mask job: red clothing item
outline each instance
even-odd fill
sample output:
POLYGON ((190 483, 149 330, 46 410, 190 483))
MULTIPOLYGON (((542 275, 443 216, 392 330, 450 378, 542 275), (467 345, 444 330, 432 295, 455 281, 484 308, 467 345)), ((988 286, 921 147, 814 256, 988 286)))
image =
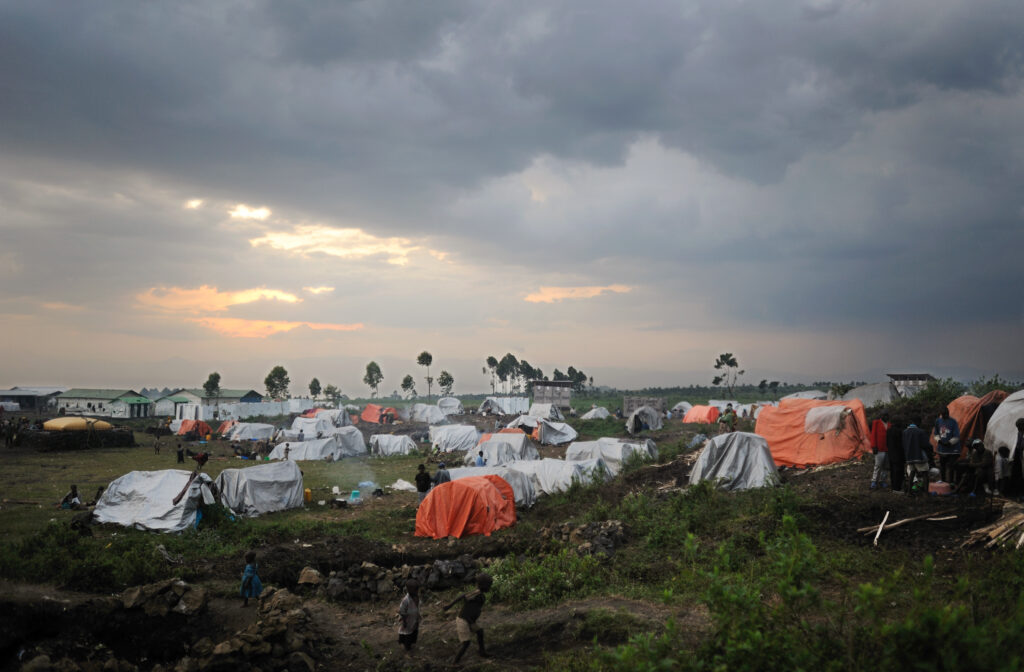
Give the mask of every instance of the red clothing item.
POLYGON ((869 433, 869 438, 872 449, 878 452, 887 452, 887 448, 886 433, 890 425, 880 419, 877 419, 872 422, 869 433))

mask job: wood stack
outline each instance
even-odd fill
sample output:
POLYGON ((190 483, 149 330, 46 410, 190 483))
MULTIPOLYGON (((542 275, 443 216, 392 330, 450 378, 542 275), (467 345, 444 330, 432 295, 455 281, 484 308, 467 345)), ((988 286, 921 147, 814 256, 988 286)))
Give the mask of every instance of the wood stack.
POLYGON ((1021 548, 1024 543, 1024 506, 1015 502, 1007 502, 1003 509, 1002 516, 994 523, 973 531, 960 547, 965 547, 983 544, 984 549, 1011 544, 1017 549, 1021 548))

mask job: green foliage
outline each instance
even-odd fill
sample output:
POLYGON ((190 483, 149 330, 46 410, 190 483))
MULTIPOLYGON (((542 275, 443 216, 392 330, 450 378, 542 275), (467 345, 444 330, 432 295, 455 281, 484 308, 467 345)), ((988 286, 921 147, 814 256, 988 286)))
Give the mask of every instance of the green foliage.
POLYGON ((341 395, 340 389, 336 386, 332 384, 329 384, 324 387, 323 392, 324 396, 328 399, 337 404, 338 401, 341 395))
POLYGON ((1024 384, 1020 382, 1015 383, 1002 379, 997 373, 988 379, 981 377, 976 380, 971 382, 968 386, 968 393, 975 396, 982 397, 992 391, 1001 390, 1010 393, 1017 391, 1024 388, 1024 384))
POLYGON ((730 397, 734 397, 734 389, 739 377, 745 373, 745 370, 740 370, 737 358, 731 353, 723 353, 719 355, 714 364, 714 369, 722 373, 714 377, 712 384, 716 386, 720 385, 726 389, 730 397))
POLYGON ((321 390, 321 386, 320 381, 315 376, 310 382, 308 387, 311 395, 314 399, 320 396, 321 390))
POLYGON ((415 380, 411 374, 407 374, 403 379, 400 386, 403 391, 411 398, 415 397, 416 393, 415 388, 415 380))
POLYGON ((495 601, 521 608, 536 608, 554 604, 568 598, 576 599, 598 590, 603 584, 600 562, 592 556, 578 556, 563 548, 557 553, 544 556, 538 559, 509 557, 498 561, 490 567, 495 582, 492 591, 495 601))
POLYGON ((211 397, 217 397, 219 394, 221 377, 219 373, 214 372, 209 375, 208 379, 203 386, 206 396, 211 397))
POLYGON ((290 379, 286 370, 283 366, 276 365, 268 374, 264 381, 265 387, 269 396, 273 399, 278 398, 288 398, 290 379))
POLYGON ((438 383, 441 389, 442 394, 448 396, 452 394, 452 390, 455 381, 452 375, 447 370, 442 370, 438 378, 438 383))
POLYGON ((378 388, 383 379, 383 375, 379 365, 374 361, 372 361, 367 364, 364 377, 363 378, 363 382, 372 389, 372 397, 376 398, 378 395, 378 388))

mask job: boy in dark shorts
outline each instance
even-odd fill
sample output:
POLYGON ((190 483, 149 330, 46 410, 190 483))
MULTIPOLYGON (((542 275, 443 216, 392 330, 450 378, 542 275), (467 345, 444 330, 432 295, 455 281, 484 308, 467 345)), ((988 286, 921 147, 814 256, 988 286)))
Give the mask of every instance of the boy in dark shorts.
POLYGON ((482 573, 476 577, 477 589, 459 596, 442 609, 446 612, 458 602, 463 601, 463 606, 456 620, 456 629, 461 646, 453 662, 457 664, 470 645, 475 634, 478 645, 479 655, 484 658, 489 657, 484 647, 484 630, 477 624, 485 601, 485 593, 489 591, 493 583, 493 579, 488 574, 482 573))

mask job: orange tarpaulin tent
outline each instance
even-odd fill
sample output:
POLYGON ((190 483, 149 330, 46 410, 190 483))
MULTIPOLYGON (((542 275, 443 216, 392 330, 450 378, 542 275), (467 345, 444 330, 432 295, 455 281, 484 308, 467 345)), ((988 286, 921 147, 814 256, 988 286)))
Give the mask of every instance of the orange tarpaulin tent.
MULTIPOLYGON (((496 434, 526 434, 523 430, 519 428, 501 428, 496 434)), ((479 445, 493 438, 496 433, 486 433, 481 435, 480 439, 478 441, 478 445, 479 445)))
POLYGON ((212 430, 208 424, 203 421, 193 420, 183 420, 181 425, 177 433, 179 435, 185 435, 192 431, 196 432, 202 437, 212 434, 212 430))
POLYGON ((683 423, 696 423, 711 424, 716 422, 720 414, 719 410, 716 406, 698 405, 687 411, 682 420, 683 423))
POLYGON ((366 422, 380 424, 382 415, 386 413, 390 415, 392 419, 399 417, 395 408, 389 407, 383 407, 373 404, 368 404, 360 415, 360 419, 366 422))
POLYGON ((437 539, 450 536, 460 538, 466 535, 481 534, 488 536, 496 530, 512 526, 515 522, 514 492, 507 482, 495 475, 487 475, 462 478, 441 484, 432 489, 417 510, 415 529, 415 535, 437 539))
MULTIPOLYGON (((980 398, 970 395, 964 395, 952 401, 948 406, 950 417, 956 421, 960 429, 960 436, 961 456, 967 456, 970 444, 973 439, 984 439, 986 419, 983 415, 982 409, 990 404, 999 405, 1008 395, 1005 391, 995 390, 980 398)), ((932 435, 931 443, 934 447, 937 443, 932 435)))
POLYGON ((218 429, 216 433, 220 435, 225 435, 229 432, 231 428, 238 424, 238 420, 227 420, 222 422, 218 429))
POLYGON ((859 400, 841 401, 823 401, 799 399, 781 400, 778 407, 765 406, 758 415, 754 432, 766 439, 776 465, 801 468, 809 466, 822 465, 848 460, 870 452, 867 423, 863 404, 859 400), (833 413, 824 409, 836 409, 833 413))

